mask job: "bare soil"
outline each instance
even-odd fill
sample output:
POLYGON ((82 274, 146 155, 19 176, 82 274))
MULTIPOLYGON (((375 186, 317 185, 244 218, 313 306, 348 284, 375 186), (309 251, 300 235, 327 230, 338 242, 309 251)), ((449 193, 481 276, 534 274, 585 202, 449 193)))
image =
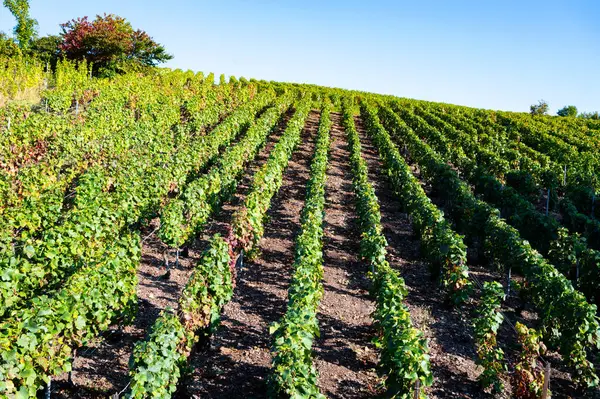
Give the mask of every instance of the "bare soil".
POLYGON ((325 216, 324 221, 324 275, 323 279, 324 293, 320 303, 318 316, 321 336, 314 343, 315 363, 319 373, 319 386, 322 393, 330 398, 363 398, 375 396, 380 381, 375 370, 377 362, 377 352, 371 341, 375 334, 372 322, 371 314, 374 310, 374 304, 369 295, 369 282, 365 265, 358 257, 360 236, 357 231, 355 206, 351 173, 349 165, 349 150, 339 114, 332 114, 331 146, 327 172, 325 216))
POLYGON ((201 252, 200 242, 193 243, 190 247, 188 257, 180 257, 179 267, 171 267, 169 278, 164 277, 166 271, 164 257, 167 246, 161 242, 155 231, 159 224, 159 219, 153 219, 150 224, 142 229, 142 237, 146 238, 142 246, 142 256, 138 271, 138 309, 133 324, 125 326, 121 329, 117 326, 113 326, 99 337, 77 351, 73 364, 72 385, 68 383, 68 374, 63 374, 55 380, 57 391, 53 393, 53 397, 86 398, 105 398, 126 388, 129 381, 129 360, 136 342, 144 339, 146 334, 162 310, 168 308, 176 308, 179 296, 188 279, 201 252))
MULTIPOLYGON (((303 142, 294 154, 286 171, 281 190, 275 197, 268 215, 260 256, 252 261, 247 261, 239 275, 233 299, 223 310, 221 325, 209 342, 192 353, 189 373, 181 382, 177 395, 181 398, 262 398, 267 396, 267 380, 272 360, 269 326, 283 315, 286 309, 289 281, 293 271, 294 241, 300 227, 299 218, 303 206, 319 117, 318 112, 312 111, 302 134, 303 142)), ((365 267, 358 257, 358 236, 347 144, 339 114, 333 113, 332 141, 326 193, 324 248, 324 294, 319 309, 320 337, 314 341, 315 364, 319 372, 319 388, 329 398, 364 398, 382 394, 381 381, 376 372, 378 355, 371 341, 375 334, 370 315, 374 308, 365 267)), ((428 339, 435 384, 426 390, 430 398, 492 398, 491 394, 484 392, 476 380, 482 369, 475 364, 476 355, 472 324, 475 317, 479 291, 462 308, 454 308, 447 303, 442 289, 421 257, 419 240, 414 236, 410 220, 387 181, 376 149, 364 131, 362 122, 358 116, 355 120, 363 148, 363 156, 369 167, 369 176, 380 202, 384 234, 388 242, 388 259, 404 279, 409 290, 406 301, 413 323, 428 339)), ((209 237, 215 233, 227 234, 232 215, 242 203, 249 190, 253 175, 264 163, 290 117, 289 112, 254 161, 250 163, 234 196, 211 221, 202 235, 190 247, 189 256, 180 258, 180 266, 172 268, 168 280, 163 277, 165 247, 156 236, 157 219, 143 230, 144 241, 138 277, 139 309, 134 323, 120 330, 115 325, 101 337, 78 351, 72 376, 74 386, 68 385, 66 373, 53 381, 53 398, 103 398, 123 391, 128 385, 128 362, 135 342, 142 340, 162 309, 176 306, 178 297, 209 237)), ((498 335, 498 343, 505 352, 508 364, 512 366, 518 354, 516 335, 511 325, 519 320, 529 326, 536 326, 537 314, 514 289, 502 308, 508 321, 503 324, 498 335)), ((568 374, 555 351, 544 357, 553 365, 551 387, 554 397, 577 398, 585 396, 575 391, 568 374)), ((480 282, 495 280, 506 284, 506 275, 485 265, 469 264, 471 275, 480 282)), ((417 167, 410 165, 434 203, 443 210, 445 205, 430 186, 424 183, 417 167)), ((470 258, 476 262, 481 258, 470 247, 470 258)), ((508 391, 495 397, 510 398, 508 391)), ((513 281, 522 282, 521 276, 513 275, 513 281)))
POLYGON ((292 113, 288 112, 268 139, 266 144, 259 152, 257 157, 247 167, 234 197, 224 203, 220 212, 212 218, 204 230, 202 235, 191 243, 187 256, 180 254, 178 267, 174 264, 175 252, 162 243, 156 232, 160 222, 158 218, 142 229, 142 256, 138 271, 138 310, 133 323, 120 329, 115 325, 95 340, 78 350, 76 354, 70 384, 66 373, 56 378, 53 382, 52 396, 59 398, 105 398, 109 395, 125 392, 129 382, 129 361, 136 341, 143 340, 161 311, 169 307, 176 308, 178 299, 210 237, 217 232, 226 235, 230 219, 240 200, 248 192, 250 178, 259 167, 265 162, 272 147, 281 134, 292 113), (167 251, 171 265, 168 278, 166 278, 165 257, 167 251))
POLYGON ((232 301, 224 307, 220 327, 211 339, 210 345, 203 351, 198 351, 191 359, 192 372, 184 382, 185 388, 181 397, 224 398, 264 398, 267 393, 266 381, 271 363, 269 326, 284 314, 287 302, 287 290, 292 272, 294 240, 299 228, 299 216, 304 203, 305 187, 309 177, 309 167, 314 149, 314 143, 319 117, 313 110, 302 133, 303 143, 294 153, 285 173, 281 189, 274 199, 268 215, 269 220, 265 226, 265 233, 260 245, 261 254, 256 260, 246 262, 238 278, 237 284, 232 301))
MULTIPOLYGON (((471 279, 474 284, 474 291, 469 304, 464 309, 473 321, 477 314, 477 308, 480 302, 481 290, 482 286, 485 282, 494 281, 500 282, 505 288, 507 295, 501 309, 504 320, 498 331, 497 340, 498 346, 504 351, 504 362, 508 369, 503 379, 505 391, 495 396, 500 398, 509 397, 512 390, 511 376, 521 351, 515 327, 517 321, 531 328, 537 328, 539 324, 539 317, 534 307, 528 298, 517 288, 525 283, 525 279, 516 271, 511 271, 511 288, 508 292, 508 272, 498 269, 496 265, 487 264, 478 253, 481 249, 471 246, 467 250, 477 262, 469 265, 471 279)), ((586 392, 577 389, 571 380, 570 371, 562 362, 561 357, 556 351, 550 348, 539 363, 539 367, 543 368, 546 361, 551 365, 551 374, 550 389, 554 397, 577 398, 600 396, 598 390, 586 392)), ((417 167, 413 165, 412 167, 417 177, 421 179, 425 191, 434 204, 443 211, 447 205, 437 194, 435 188, 424 182, 417 167)), ((478 374, 484 369, 478 366, 478 374)))
POLYGON ((377 150, 365 133, 362 121, 357 117, 355 121, 363 149, 363 156, 369 167, 369 174, 379 200, 382 218, 383 232, 388 242, 388 259, 391 265, 399 270, 406 283, 409 293, 405 301, 409 309, 414 326, 423 332, 429 343, 429 350, 432 372, 435 379, 434 385, 427 392, 430 398, 486 398, 476 381, 477 367, 474 362, 475 350, 473 343, 473 332, 465 313, 449 306, 446 301, 441 286, 433 277, 426 262, 421 257, 419 239, 414 236, 411 222, 387 181, 383 173, 383 168, 377 150))
MULTIPOLYGON (((479 302, 481 284, 487 281, 498 281, 507 287, 507 274, 488 264, 481 263, 482 258, 474 247, 468 247, 469 258, 477 262, 469 264, 470 275, 475 284, 475 290, 468 304, 451 313, 460 312, 464 321, 469 338, 464 341, 465 355, 470 357, 459 361, 466 366, 459 369, 469 370, 467 374, 460 378, 460 371, 452 374, 436 372, 434 361, 435 357, 441 357, 441 363, 451 361, 452 351, 444 351, 432 357, 432 362, 435 380, 431 397, 494 397, 482 390, 476 380, 482 369, 473 362, 476 357, 474 337, 471 326, 477 314, 476 310, 479 302), (470 386, 470 391, 459 392, 465 388, 454 388, 462 384, 470 386), (438 389, 439 386, 446 386, 443 390, 438 389)), ((505 363, 509 370, 504 377, 505 391, 494 396, 500 398, 509 398, 511 390, 511 371, 518 360, 520 349, 517 343, 517 336, 514 326, 517 321, 531 327, 536 327, 538 323, 538 316, 529 301, 521 296, 515 286, 524 282, 523 276, 513 272, 511 277, 512 283, 512 288, 503 305, 502 309, 505 319, 498 332, 497 340, 499 347, 505 352, 505 363)), ((577 391, 570 378, 569 370, 563 366, 559 355, 553 351, 549 351, 542 360, 551 364, 551 380, 550 387, 553 397, 568 398, 597 397, 598 393, 590 392, 586 394, 577 391)), ((446 203, 437 195, 435 188, 424 182, 417 164, 411 164, 411 168, 415 176, 420 179, 425 191, 434 204, 443 211, 446 203)), ((439 329, 440 338, 444 339, 444 333, 453 339, 454 326, 448 325, 448 330, 439 329)), ((383 194, 392 192, 389 186, 383 194)), ((411 303, 411 293, 407 299, 411 303)), ((405 276, 408 285, 409 278, 405 276)), ((406 158, 411 159, 408 153, 406 158)))

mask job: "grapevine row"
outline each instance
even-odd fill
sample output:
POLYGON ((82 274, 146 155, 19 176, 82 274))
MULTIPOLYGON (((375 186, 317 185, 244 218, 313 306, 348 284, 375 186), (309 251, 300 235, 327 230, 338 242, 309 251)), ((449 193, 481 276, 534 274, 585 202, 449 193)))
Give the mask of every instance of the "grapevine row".
POLYGON ((235 278, 232 264, 233 254, 227 241, 218 235, 213 236, 208 248, 203 252, 178 301, 179 309, 177 314, 170 309, 163 310, 152 327, 147 340, 136 343, 132 356, 130 373, 131 377, 131 389, 128 394, 128 398, 170 398, 177 388, 177 384, 186 367, 188 358, 193 347, 198 341, 202 331, 209 333, 219 320, 221 309, 232 298, 235 278))
POLYGON ((315 337, 319 335, 319 325, 316 317, 319 303, 323 293, 322 279, 323 275, 323 259, 322 246, 326 175, 330 142, 330 128, 332 124, 330 118, 330 103, 325 101, 321 108, 321 116, 318 130, 315 150, 310 169, 310 178, 307 184, 306 200, 301 216, 301 230, 296 239, 294 273, 288 292, 288 302, 286 314, 276 323, 271 326, 270 331, 273 336, 273 364, 270 378, 271 396, 276 397, 284 396, 288 397, 325 398, 320 393, 317 384, 318 374, 312 360, 312 344, 315 337))
MULTIPOLYGON (((427 343, 421 332, 413 327, 409 311, 403 301, 408 292, 404 281, 387 261, 387 242, 382 232, 381 219, 378 200, 373 187, 368 180, 368 169, 366 163, 361 157, 361 148, 360 141, 353 119, 353 106, 348 98, 343 101, 343 122, 346 132, 350 149, 350 159, 357 210, 361 235, 360 251, 361 257, 367 261, 371 271, 370 276, 373 281, 373 288, 376 301, 376 309, 373 315, 379 333, 376 344, 380 351, 379 369, 385 377, 385 385, 390 396, 397 397, 414 397, 415 382, 419 381, 422 387, 430 386, 433 382, 433 376, 430 369, 427 343)), ((422 389, 419 396, 425 397, 422 389)))
POLYGON ((459 231, 463 231, 472 239, 478 237, 484 238, 486 253, 490 259, 509 269, 521 270, 528 284, 528 291, 540 314, 545 337, 558 345, 566 363, 575 368, 575 380, 588 386, 597 385, 597 378, 592 364, 587 358, 587 352, 598 345, 600 327, 596 318, 596 306, 588 304, 582 294, 576 291, 568 280, 522 239, 517 231, 500 218, 497 211, 485 203, 475 198, 466 184, 460 180, 456 173, 396 115, 389 112, 383 123, 389 128, 397 142, 407 145, 411 155, 421 167, 424 174, 448 203, 449 215, 457 225, 459 231))
POLYGON ((101 261, 92 263, 73 276, 53 298, 41 297, 33 300, 32 307, 23 309, 17 318, 12 318, 0 323, 0 348, 2 359, 0 366, 0 395, 9 397, 16 395, 22 398, 35 397, 38 389, 44 384, 48 383, 51 376, 70 371, 72 350, 98 335, 119 319, 126 320, 132 316, 137 303, 136 292, 137 281, 136 270, 140 257, 140 239, 137 233, 123 236, 111 245, 101 261))
MULTIPOLYGON (((241 139, 240 143, 220 157, 216 165, 206 174, 188 184, 180 197, 170 201, 162 210, 159 236, 163 242, 172 247, 179 248, 200 231, 210 216, 220 205, 222 201, 235 191, 238 179, 247 161, 253 159, 282 114, 290 106, 292 99, 291 93, 278 98, 274 106, 265 112, 256 123, 249 128, 244 138, 241 139)), ((248 116, 253 116, 251 111, 248 116)))
MULTIPOLYGON (((518 230, 520 234, 545 256, 567 276, 571 274, 573 278, 582 277, 579 288, 591 302, 595 299, 600 283, 600 270, 597 265, 597 259, 600 259, 600 252, 587 248, 585 241, 561 228, 558 222, 553 218, 538 211, 531 202, 524 198, 513 188, 505 186, 496 178, 488 173, 488 163, 476 164, 470 157, 457 162, 461 171, 469 182, 474 186, 475 192, 481 194, 486 201, 502 209, 502 214, 508 217, 507 221, 518 230), (577 249, 572 248, 571 242, 576 242, 577 249), (576 269, 577 273, 572 273, 572 269, 576 269)), ((430 137, 429 132, 440 126, 449 137, 456 143, 474 146, 470 137, 435 117, 427 118, 437 126, 430 126, 418 116, 403 111, 402 114, 412 127, 426 135, 428 143, 430 137)), ((452 147, 450 156, 456 158, 455 147, 452 147)), ((432 143, 438 143, 437 137, 432 143)), ((473 151, 476 155, 479 150, 473 151)))
POLYGON ((301 141, 301 133, 311 107, 310 93, 307 97, 298 102, 295 115, 289 121, 285 131, 271 152, 265 165, 255 174, 252 184, 251 192, 247 196, 241 209, 235 213, 232 224, 232 239, 236 248, 245 252, 250 257, 256 256, 258 251, 258 244, 264 233, 264 220, 273 196, 279 189, 283 180, 283 173, 287 166, 292 153, 301 141))
POLYGON ((421 240, 422 250, 437 274, 443 271, 443 282, 453 302, 457 304, 464 302, 469 295, 470 287, 466 255, 466 247, 459 235, 454 232, 442 213, 429 199, 418 181, 413 175, 385 130, 378 120, 374 112, 365 101, 361 101, 361 115, 367 129, 380 153, 388 179, 401 203, 405 204, 407 212, 411 215, 413 228, 421 240))
MULTIPOLYGON (((129 244, 125 249, 117 251, 120 260, 119 268, 106 274, 106 280, 113 283, 115 287, 106 288, 106 284, 94 281, 100 268, 95 261, 85 266, 72 275, 53 296, 40 296, 32 299, 32 306, 15 312, 15 316, 0 323, 0 348, 11 356, 5 363, 10 372, 0 373, 6 381, 8 392, 21 389, 32 393, 49 377, 69 368, 71 363, 71 350, 81 345, 119 319, 127 305, 135 302, 136 270, 139 260, 139 237, 125 241, 129 244), (86 312, 69 312, 70 307, 76 309, 83 306, 86 312), (138 256, 123 257, 128 253, 138 253, 138 256), (125 292, 115 292, 118 287, 125 292), (85 297, 81 296, 81 292, 86 292, 85 297), (93 281, 95 286, 89 286, 93 281)), ((197 143, 194 164, 207 161, 216 156, 221 146, 233 138, 237 130, 239 118, 246 118, 246 111, 241 110, 234 113, 223 122, 226 128, 217 128, 197 143)), ((126 196, 122 197, 125 202, 121 209, 124 213, 138 201, 144 198, 138 190, 149 190, 139 181, 132 182, 133 187, 127 187, 126 196)), ((169 170, 161 166, 155 169, 157 173, 164 172, 158 181, 148 180, 149 184, 165 183, 156 185, 154 189, 163 190, 172 179, 169 170)), ((254 107, 258 110, 266 105, 271 97, 266 93, 245 107, 254 107)), ((133 177, 141 177, 132 172, 133 177)), ((117 234, 114 240, 120 241, 117 234)))

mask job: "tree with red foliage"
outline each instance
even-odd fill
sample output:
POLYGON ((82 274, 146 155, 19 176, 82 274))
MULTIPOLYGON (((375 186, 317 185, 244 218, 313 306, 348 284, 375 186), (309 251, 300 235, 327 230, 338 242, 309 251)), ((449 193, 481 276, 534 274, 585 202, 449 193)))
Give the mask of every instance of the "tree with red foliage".
POLYGON ((130 70, 136 70, 150 66, 155 66, 172 58, 166 51, 164 47, 156 42, 145 32, 141 30, 134 30, 130 23, 123 18, 112 14, 104 14, 104 16, 97 15, 95 20, 91 21, 86 17, 74 19, 61 25, 62 31, 62 42, 59 46, 61 54, 68 59, 77 60, 85 59, 88 63, 92 63, 94 73, 98 75, 107 75, 130 70))

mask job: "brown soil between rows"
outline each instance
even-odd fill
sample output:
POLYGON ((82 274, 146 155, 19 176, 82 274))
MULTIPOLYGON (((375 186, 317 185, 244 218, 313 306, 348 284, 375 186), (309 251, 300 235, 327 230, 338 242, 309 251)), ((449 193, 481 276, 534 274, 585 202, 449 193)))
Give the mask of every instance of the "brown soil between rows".
POLYGON ((271 364, 271 338, 268 327, 285 313, 287 301, 287 291, 292 271, 295 237, 299 229, 299 216, 304 203, 305 189, 309 176, 309 167, 314 148, 314 141, 319 119, 319 112, 311 111, 302 134, 302 143, 294 153, 285 172, 281 189, 274 199, 268 214, 269 221, 265 224, 265 233, 260 245, 261 254, 253 261, 246 261, 238 279, 233 298, 223 309, 220 327, 211 338, 210 344, 206 349, 195 354, 191 359, 192 372, 183 383, 187 391, 181 394, 186 397, 221 398, 261 398, 267 395, 267 378, 271 364))
MULTIPOLYGON (((515 325, 519 322, 531 328, 537 328, 539 324, 539 317, 533 304, 514 287, 525 284, 525 279, 517 272, 513 271, 511 275, 511 289, 502 305, 501 311, 505 319, 498 330, 497 341, 498 347, 504 351, 504 363, 508 370, 502 377, 504 384, 504 392, 497 394, 496 398, 509 398, 513 389, 512 385, 511 376, 521 351, 518 341, 515 325)), ((479 261, 469 265, 469 271, 474 288, 469 304, 462 308, 465 314, 470 315, 471 323, 477 316, 477 309, 480 303, 481 290, 484 283, 493 281, 500 282, 504 287, 506 293, 508 276, 506 272, 499 270, 496 266, 484 263, 480 254, 481 248, 470 246, 468 250, 474 260, 479 261)), ((578 392, 571 379, 568 368, 563 363, 560 356, 557 352, 550 350, 543 357, 543 362, 551 363, 551 380, 550 387, 553 397, 566 398, 595 397, 597 396, 587 396, 582 392, 578 392)), ((428 183, 424 183, 424 189, 431 200, 440 210, 445 211, 446 204, 428 183)), ((418 171, 415 175, 419 178, 423 179, 418 171)), ((484 370, 478 366, 478 373, 484 370)), ((475 341, 471 344, 475 347, 475 341)))
MULTIPOLYGON (((511 397, 512 388, 511 375, 521 353, 515 328, 516 323, 519 322, 531 328, 537 328, 539 324, 539 316, 535 307, 527 297, 521 294, 516 287, 525 284, 525 278, 515 270, 511 274, 511 289, 502 305, 501 312, 505 318, 498 331, 497 340, 498 346, 504 351, 504 363, 509 371, 503 374, 504 392, 495 396, 505 398, 511 397)), ((486 282, 496 281, 502 284, 506 293, 508 276, 506 271, 499 270, 496 266, 481 262, 481 255, 477 254, 481 250, 471 246, 468 251, 475 254, 472 259, 479 259, 478 264, 469 264, 469 272, 474 285, 474 289, 469 306, 465 307, 464 311, 471 315, 472 321, 477 315, 477 308, 480 302, 482 285, 486 282)), ((576 389, 570 376, 570 370, 566 367, 559 354, 553 350, 548 350, 538 364, 543 366, 543 362, 549 362, 551 366, 551 376, 550 389, 553 397, 568 398, 598 397, 598 391, 585 393, 576 389)), ((423 185, 432 201, 443 211, 446 205, 442 199, 438 196, 429 184, 423 185)), ((479 372, 484 369, 478 368, 479 372)), ((419 173, 415 174, 420 177, 419 173)))
POLYGON ((349 149, 339 114, 332 113, 331 145, 327 173, 323 247, 324 263, 324 274, 323 278, 324 294, 321 300, 317 317, 320 325, 320 338, 316 339, 313 345, 315 353, 315 364, 319 373, 319 386, 322 393, 330 398, 362 398, 371 397, 376 394, 379 380, 376 372, 377 356, 376 350, 371 341, 375 334, 371 314, 374 310, 374 304, 369 295, 369 284, 366 265, 358 259, 360 237, 357 233, 355 205, 349 161, 349 149))
MULTIPOLYGON (((302 134, 303 142, 294 155, 285 174, 283 184, 273 203, 261 245, 262 253, 256 261, 246 263, 239 277, 232 302, 224 308, 221 326, 211 340, 210 345, 193 354, 191 361, 192 373, 184 379, 178 397, 243 398, 265 397, 267 393, 266 379, 271 365, 269 325, 285 313, 289 280, 293 271, 294 239, 299 229, 299 216, 303 206, 319 113, 312 111, 302 134)), ((369 298, 366 271, 357 256, 359 239, 355 225, 355 212, 348 160, 348 150, 339 115, 334 113, 330 159, 326 192, 327 199, 324 226, 324 292, 318 316, 322 336, 314 341, 315 364, 319 371, 319 387, 326 396, 333 398, 357 398, 377 396, 379 380, 375 371, 377 354, 370 341, 375 332, 371 324, 372 302, 369 298)), ((489 398, 476 381, 481 369, 475 365, 475 346, 471 327, 477 299, 457 310, 448 306, 438 282, 433 281, 427 265, 420 256, 419 241, 413 234, 410 221, 386 180, 376 149, 365 132, 360 118, 355 118, 372 182, 380 202, 384 234, 388 241, 389 262, 401 272, 409 290, 406 300, 414 324, 428 339, 435 384, 428 391, 430 398, 489 398)), ((143 339, 162 308, 174 306, 208 237, 215 233, 227 234, 232 213, 243 203, 254 173, 266 160, 283 127, 283 122, 270 137, 267 144, 247 169, 235 195, 212 220, 203 235, 191 246, 189 257, 181 258, 181 266, 171 269, 170 279, 164 279, 164 246, 152 231, 157 227, 157 219, 144 229, 145 240, 138 275, 139 310, 135 323, 119 331, 114 327, 101 338, 79 351, 74 364, 73 389, 66 385, 66 373, 54 381, 53 398, 104 398, 127 387, 128 380, 128 362, 134 343, 143 339)), ((552 390, 554 397, 578 397, 556 354, 552 352, 547 358, 554 365, 552 390)), ((535 326, 536 314, 514 294, 506 302, 505 312, 512 322, 519 320, 535 326)), ((505 322, 499 333, 499 344, 507 354, 507 360, 514 361, 516 354, 514 331, 505 322)), ((504 282, 506 276, 478 265, 470 265, 472 275, 482 281, 494 280, 504 282)), ((444 205, 431 188, 423 184, 430 198, 443 210, 444 205)), ((417 177, 421 178, 417 168, 413 168, 417 177)))
MULTIPOLYGON (((511 275, 511 289, 502 305, 501 312, 505 318, 498 331, 497 339, 498 347, 504 351, 504 363, 508 370, 502 377, 504 384, 504 392, 497 394, 497 398, 507 398, 511 396, 512 388, 511 376, 521 351, 518 341, 515 325, 519 322, 531 328, 537 328, 539 324, 539 315, 530 300, 525 296, 521 295, 515 286, 525 284, 525 278, 517 272, 513 271, 511 275)), ((469 315, 472 321, 477 315, 477 310, 480 300, 482 286, 485 282, 498 281, 504 286, 506 293, 508 276, 506 272, 498 269, 495 265, 486 264, 480 253, 482 249, 472 245, 468 249, 471 258, 475 262, 469 265, 469 272, 475 287, 469 304, 463 308, 464 313, 469 315)), ((548 350, 539 363, 549 362, 551 366, 551 376, 550 389, 554 397, 567 398, 599 397, 598 389, 586 392, 577 389, 570 377, 570 370, 565 365, 557 351, 548 350)), ((411 165, 414 175, 420 179, 428 196, 439 209, 445 211, 446 204, 433 187, 422 178, 419 168, 415 165, 411 165)), ((479 373, 484 369, 478 367, 479 373)), ((465 243, 469 244, 465 238, 465 243)))
POLYGON ((427 390, 430 398, 488 398, 481 390, 476 380, 479 373, 474 362, 475 352, 471 322, 466 314, 460 310, 451 308, 446 302, 442 289, 437 281, 433 279, 427 263, 421 256, 419 239, 413 234, 411 222, 386 179, 378 153, 371 140, 365 133, 362 121, 357 117, 355 121, 363 149, 362 154, 369 167, 369 176, 378 197, 381 211, 383 232, 388 242, 388 259, 393 267, 398 269, 407 286, 409 292, 404 302, 409 309, 414 326, 424 333, 429 342, 429 352, 432 372, 434 376, 434 385, 427 390))
POLYGON ((72 380, 73 386, 67 384, 68 376, 64 374, 55 379, 58 391, 53 392, 53 397, 63 398, 105 398, 110 394, 119 392, 126 387, 129 381, 128 374, 129 370, 128 363, 135 343, 143 339, 162 309, 169 307, 175 307, 182 288, 186 283, 200 252, 196 244, 191 247, 187 258, 180 257, 180 266, 171 268, 170 279, 162 278, 166 270, 164 266, 164 254, 166 247, 154 232, 160 221, 154 218, 148 226, 142 229, 142 236, 147 238, 142 245, 142 255, 138 271, 138 309, 133 324, 125 326, 120 330, 117 326, 113 326, 100 337, 93 340, 86 346, 78 349, 73 363, 72 380))
POLYGON ((266 160, 275 142, 280 136, 292 113, 288 112, 284 116, 254 160, 249 163, 237 188, 235 196, 224 203, 220 212, 212 217, 202 235, 192 242, 189 247, 189 256, 180 256, 178 268, 174 263, 174 250, 169 250, 169 257, 171 265, 169 278, 164 277, 166 271, 164 257, 168 248, 158 237, 156 232, 160 222, 158 218, 142 229, 142 257, 137 271, 138 277, 138 308, 133 324, 126 326, 119 330, 117 326, 112 326, 107 332, 84 347, 78 350, 73 365, 72 379, 73 385, 68 384, 68 374, 64 374, 55 379, 55 387, 52 393, 53 397, 62 398, 102 398, 119 393, 123 394, 129 384, 129 362, 135 343, 145 338, 161 310, 168 308, 176 308, 178 299, 210 237, 215 233, 226 234, 232 214, 237 207, 240 197, 244 197, 249 189, 250 177, 266 160))
MULTIPOLYGON (((505 363, 509 370, 503 377, 505 387, 504 392, 497 394, 497 398, 510 398, 512 389, 510 378, 514 365, 518 360, 520 349, 517 344, 517 338, 514 324, 518 321, 530 327, 536 327, 538 323, 538 317, 535 310, 530 302, 520 296, 513 286, 513 288, 503 304, 502 311, 505 317, 497 335, 498 345, 505 353, 505 363)), ((477 308, 479 301, 481 284, 487 281, 498 281, 506 287, 507 275, 493 266, 482 263, 482 259, 476 246, 470 246, 468 250, 469 254, 469 270, 475 289, 468 304, 464 305, 459 311, 464 314, 465 322, 471 325, 477 316, 477 308)), ((550 362, 552 367, 550 388, 554 397, 568 398, 582 397, 596 397, 597 393, 587 396, 581 392, 577 392, 569 376, 568 371, 561 362, 560 357, 556 352, 551 351, 545 355, 543 360, 550 362)), ((426 193, 431 200, 440 210, 444 211, 446 205, 431 185, 424 181, 417 164, 411 164, 411 169, 414 175, 420 180, 426 193)), ((473 385, 473 395, 465 397, 492 397, 492 394, 485 394, 476 381, 473 385)), ((512 281, 520 284, 524 281, 523 277, 513 272, 512 281)), ((467 345, 471 345, 472 359, 476 359, 474 336, 467 345)), ((475 365, 476 376, 480 374, 483 369, 475 365)), ((434 391, 439 382, 435 382, 434 391)), ((455 382, 460 383, 460 379, 455 382)))

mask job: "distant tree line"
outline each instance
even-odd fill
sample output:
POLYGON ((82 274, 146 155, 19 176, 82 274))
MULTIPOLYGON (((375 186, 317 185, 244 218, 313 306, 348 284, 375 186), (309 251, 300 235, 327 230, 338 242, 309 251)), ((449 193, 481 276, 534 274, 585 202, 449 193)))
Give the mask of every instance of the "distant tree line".
MULTIPOLYGON (((583 112, 578 114, 577 106, 572 105, 567 105, 557 111, 557 115, 563 117, 577 117, 589 119, 600 119, 599 111, 593 112, 583 112)), ((534 104, 530 106, 530 115, 547 115, 549 108, 548 102, 539 99, 538 104, 534 104)))
POLYGON ((565 106, 556 112, 558 116, 567 117, 573 117, 577 116, 578 112, 577 107, 573 105, 567 105, 569 106, 565 106))
POLYGON ((6 33, 0 32, 0 56, 11 57, 23 55, 36 57, 46 63, 49 68, 54 68, 59 59, 84 60, 91 64, 95 76, 109 76, 130 71, 136 71, 155 66, 172 58, 163 46, 154 41, 144 30, 136 29, 124 18, 111 14, 97 15, 92 21, 86 17, 73 19, 61 25, 61 34, 37 37, 37 21, 30 16, 28 0, 4 0, 3 3, 15 17, 17 23, 13 30, 14 37, 9 37, 6 33))
POLYGON ((594 111, 596 112, 584 112, 579 114, 578 117, 589 119, 593 119, 598 120, 600 119, 600 116, 598 111, 594 111))

